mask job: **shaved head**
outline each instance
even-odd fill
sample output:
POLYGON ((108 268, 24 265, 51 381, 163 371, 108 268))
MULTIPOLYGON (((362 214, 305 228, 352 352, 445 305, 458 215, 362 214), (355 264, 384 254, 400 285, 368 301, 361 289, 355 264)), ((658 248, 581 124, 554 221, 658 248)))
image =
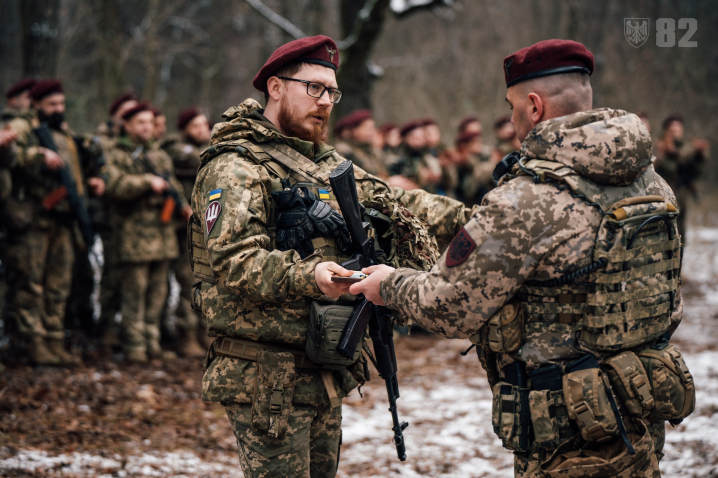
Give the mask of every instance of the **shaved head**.
POLYGON ((513 110, 512 121, 515 125, 518 138, 523 141, 533 127, 540 122, 575 113, 592 109, 592 90, 588 74, 583 73, 566 73, 541 77, 525 81, 512 86, 508 90, 506 99, 511 105, 513 110))

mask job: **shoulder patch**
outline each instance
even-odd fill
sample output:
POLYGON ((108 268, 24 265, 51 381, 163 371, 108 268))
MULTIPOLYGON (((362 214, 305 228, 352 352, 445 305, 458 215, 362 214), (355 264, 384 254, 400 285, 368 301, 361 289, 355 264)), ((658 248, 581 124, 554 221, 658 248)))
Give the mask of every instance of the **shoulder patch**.
POLYGON ((454 267, 462 264, 476 247, 476 243, 463 226, 460 231, 450 244, 447 251, 446 258, 446 263, 447 267, 454 267))
POLYGON ((209 192, 209 199, 210 201, 218 199, 220 199, 222 193, 222 189, 216 189, 209 192))
POLYGON ((222 207, 219 201, 212 201, 208 206, 205 213, 205 217, 206 231, 208 237, 219 216, 221 212, 222 207))

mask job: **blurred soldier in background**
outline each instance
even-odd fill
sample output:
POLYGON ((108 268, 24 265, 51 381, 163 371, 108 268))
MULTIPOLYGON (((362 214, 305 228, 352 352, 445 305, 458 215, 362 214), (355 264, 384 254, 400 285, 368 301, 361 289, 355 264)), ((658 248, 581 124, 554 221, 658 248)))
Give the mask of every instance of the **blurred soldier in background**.
POLYGON ((14 305, 19 332, 26 338, 30 362, 41 365, 68 365, 78 363, 78 358, 70 354, 64 347, 64 326, 66 302, 70 291, 75 249, 88 247, 79 233, 76 223, 77 215, 70 205, 69 198, 73 193, 84 199, 88 188, 94 195, 103 195, 105 182, 97 176, 97 171, 84 170, 77 144, 65 122, 65 97, 61 81, 45 80, 37 83, 30 92, 37 115, 31 120, 17 117, 8 124, 18 135, 18 153, 16 165, 13 169, 13 193, 6 206, 6 217, 12 232, 12 245, 9 254, 13 263, 16 290, 14 305), (60 173, 64 169, 68 180, 60 181, 60 173))
MULTIPOLYGON (((90 201, 90 208, 95 229, 101 238, 103 246, 103 263, 99 297, 100 307, 100 314, 97 329, 100 337, 99 342, 108 353, 114 348, 121 346, 120 335, 115 318, 120 311, 122 282, 119 255, 120 246, 118 237, 121 224, 114 224, 109 213, 108 197, 90 201)), ((113 100, 109 110, 110 118, 97 129, 105 155, 114 148, 117 140, 123 133, 123 115, 132 108, 136 107, 139 103, 137 96, 132 92, 127 92, 113 100)))
POLYGON ((517 138, 515 129, 510 116, 503 116, 494 121, 494 132, 496 139, 496 143, 492 159, 496 164, 508 154, 519 150, 521 146, 520 142, 517 138))
MULTIPOLYGON (((208 146, 210 135, 209 120, 200 108, 192 107, 182 111, 178 118, 177 127, 180 133, 169 137, 162 143, 162 147, 172 159, 175 175, 182 186, 182 192, 186 198, 190 197, 201 161, 200 154, 208 146)), ((178 342, 176 350, 181 356, 203 357, 206 351, 197 343, 197 336, 206 337, 206 330, 200 322, 198 315, 191 307, 191 291, 194 281, 188 258, 187 221, 177 215, 174 222, 179 249, 179 257, 172 261, 170 266, 180 286, 179 306, 176 313, 178 342)))
POLYGON ((649 117, 647 112, 640 110, 642 111, 637 111, 635 114, 639 117, 646 127, 647 131, 648 130, 649 134, 651 134, 651 127, 649 117))
POLYGON ((492 173, 495 165, 491 160, 490 156, 491 150, 483 146, 481 142, 481 133, 468 131, 457 137, 455 149, 445 153, 442 158, 444 162, 442 183, 448 196, 461 201, 469 207, 479 204, 484 195, 494 187, 492 173))
POLYGON ((408 190, 421 188, 430 192, 436 190, 441 180, 441 166, 439 159, 427 152, 427 141, 424 120, 414 120, 404 124, 400 130, 402 142, 397 160, 390 165, 390 173, 389 184, 394 187, 400 187, 408 190))
POLYGON ((340 120, 337 124, 341 124, 342 135, 345 139, 339 140, 335 146, 337 153, 349 160, 369 173, 384 179, 388 178, 388 173, 381 150, 376 148, 376 139, 378 134, 371 110, 356 110, 340 120))
POLYGON ((426 141, 427 152, 434 157, 438 158, 446 151, 446 147, 442 142, 441 130, 436 122, 433 118, 427 117, 422 120, 426 141))
POLYGON ((678 220, 679 230, 685 244, 686 224, 689 206, 690 198, 697 199, 696 181, 700 178, 702 165, 706 160, 709 146, 707 140, 695 138, 692 142, 685 141, 684 122, 683 117, 678 114, 673 114, 665 118, 662 124, 662 137, 658 143, 655 166, 656 170, 670 185, 676 196, 680 213, 678 220))
POLYGON ((187 219, 190 210, 182 194, 182 186, 174 176, 171 158, 161 149, 151 147, 154 130, 154 114, 147 103, 141 103, 126 111, 122 117, 124 134, 117 139, 113 148, 106 153, 108 181, 107 194, 110 201, 110 221, 116 225, 115 233, 122 271, 122 317, 123 343, 127 360, 144 363, 150 358, 173 359, 175 354, 160 348, 160 321, 168 291, 169 262, 178 258, 179 250, 172 214, 178 209, 187 219))

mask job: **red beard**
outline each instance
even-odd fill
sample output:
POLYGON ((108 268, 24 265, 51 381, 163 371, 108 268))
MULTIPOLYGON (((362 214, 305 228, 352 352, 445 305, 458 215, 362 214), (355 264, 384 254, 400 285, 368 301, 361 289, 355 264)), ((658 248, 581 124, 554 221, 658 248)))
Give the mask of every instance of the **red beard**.
POLYGON ((312 142, 315 146, 322 142, 327 142, 328 121, 330 113, 328 109, 322 108, 316 110, 300 118, 299 113, 289 107, 283 97, 280 101, 278 115, 279 128, 286 136, 298 138, 302 140, 312 142), (309 129, 302 124, 305 119, 316 116, 322 118, 322 123, 313 123, 309 129))

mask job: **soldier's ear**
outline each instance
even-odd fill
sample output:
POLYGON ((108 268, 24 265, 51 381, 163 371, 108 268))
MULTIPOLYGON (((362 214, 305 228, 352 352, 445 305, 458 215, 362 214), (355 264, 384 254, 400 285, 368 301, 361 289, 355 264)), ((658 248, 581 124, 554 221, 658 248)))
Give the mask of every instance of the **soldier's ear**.
POLYGON ((267 90, 269 97, 275 101, 279 101, 280 96, 282 87, 282 82, 277 76, 271 76, 267 81, 267 90))
POLYGON ((539 122, 543 121, 543 117, 545 110, 545 106, 542 98, 537 94, 532 92, 528 94, 529 101, 528 105, 529 111, 529 116, 534 124, 538 124, 539 122))

